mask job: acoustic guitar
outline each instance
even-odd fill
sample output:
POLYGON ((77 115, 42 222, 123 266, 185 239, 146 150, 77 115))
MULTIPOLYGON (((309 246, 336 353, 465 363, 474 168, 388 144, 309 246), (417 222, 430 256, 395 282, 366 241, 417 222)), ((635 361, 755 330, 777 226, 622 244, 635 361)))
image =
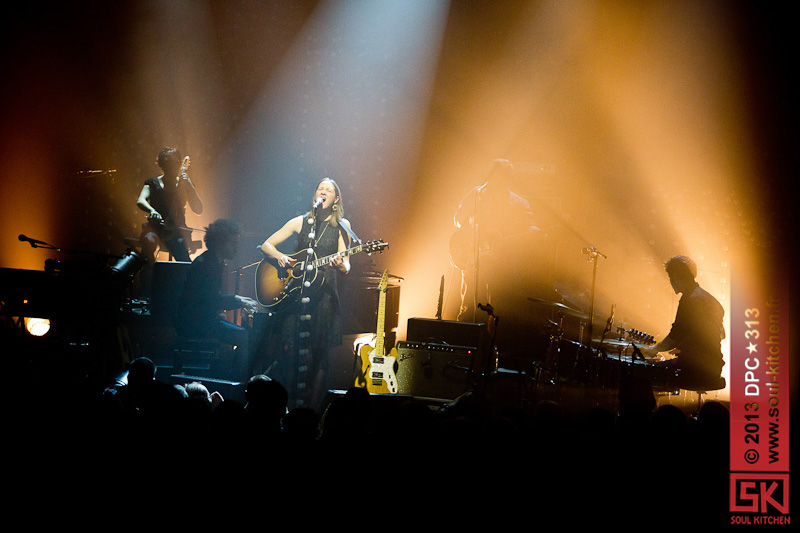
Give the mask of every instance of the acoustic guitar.
POLYGON ((370 254, 376 252, 381 252, 389 245, 381 240, 374 240, 318 259, 314 253, 309 257, 308 251, 304 249, 289 255, 291 266, 287 268, 280 267, 275 259, 270 257, 262 259, 256 268, 255 277, 255 291, 257 302, 269 311, 278 312, 298 298, 302 289, 305 295, 320 289, 324 281, 324 277, 320 274, 319 269, 329 264, 337 257, 342 258, 363 252, 370 254), (304 283, 308 286, 303 287, 304 283))

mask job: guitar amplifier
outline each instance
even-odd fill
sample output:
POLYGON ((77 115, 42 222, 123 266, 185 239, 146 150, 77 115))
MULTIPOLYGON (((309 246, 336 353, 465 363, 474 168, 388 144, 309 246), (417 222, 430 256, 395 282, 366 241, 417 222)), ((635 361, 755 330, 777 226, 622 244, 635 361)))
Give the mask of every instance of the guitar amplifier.
POLYGON ((404 341, 399 341, 396 346, 398 365, 397 377, 399 393, 405 395, 452 400, 470 390, 473 379, 473 373, 477 349, 472 347, 404 341))
POLYGON ((448 344, 456 346, 465 346, 475 348, 480 348, 485 344, 487 337, 487 327, 485 323, 470 323, 435 319, 409 318, 407 324, 406 341, 440 344, 448 344))

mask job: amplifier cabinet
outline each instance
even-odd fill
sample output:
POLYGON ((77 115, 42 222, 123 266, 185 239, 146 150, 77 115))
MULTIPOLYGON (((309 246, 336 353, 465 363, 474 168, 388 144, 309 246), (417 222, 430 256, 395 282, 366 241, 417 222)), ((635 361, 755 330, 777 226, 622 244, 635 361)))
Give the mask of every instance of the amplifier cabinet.
POLYGON ((474 381, 473 376, 477 348, 406 341, 397 342, 398 371, 397 376, 399 393, 405 395, 451 400, 470 390, 474 381))
POLYGON ((488 341, 487 328, 486 323, 470 323, 444 320, 420 318, 409 318, 407 324, 406 341, 436 344, 446 344, 458 346, 481 347, 488 341))

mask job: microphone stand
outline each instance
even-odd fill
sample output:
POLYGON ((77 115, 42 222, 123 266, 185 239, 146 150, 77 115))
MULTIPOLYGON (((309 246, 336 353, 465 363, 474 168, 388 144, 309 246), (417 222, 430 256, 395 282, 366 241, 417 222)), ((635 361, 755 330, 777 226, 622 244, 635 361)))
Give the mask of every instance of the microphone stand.
MULTIPOLYGON (((243 273, 246 270, 259 265, 262 261, 257 261, 247 265, 241 266, 234 269, 229 272, 235 276, 235 284, 234 294, 239 294, 240 288, 240 284, 243 273)), ((234 323, 241 325, 241 308, 237 308, 234 312, 234 323)))
MULTIPOLYGON (((46 242, 30 238, 24 235, 19 235, 19 240, 30 244, 32 248, 40 248, 64 253, 89 255, 98 260, 102 258, 106 261, 106 272, 114 283, 119 284, 120 289, 118 296, 121 306, 124 301, 124 291, 128 290, 132 280, 142 267, 145 261, 134 251, 128 249, 126 254, 122 255, 111 254, 85 250, 59 247, 46 242), (107 265, 110 259, 117 260, 113 265, 107 265)), ((54 259, 46 259, 44 271, 51 274, 59 270, 60 260, 54 259)))
POLYGON ((582 250, 589 255, 589 259, 593 264, 592 289, 591 287, 590 306, 588 332, 588 346, 591 352, 591 350, 593 339, 593 325, 594 309, 596 286, 596 280, 598 259, 599 255, 606 259, 606 256, 597 251, 594 247, 589 247, 582 250))
MULTIPOLYGON (((104 253, 87 250, 64 248, 53 245, 46 242, 30 238, 24 235, 19 235, 19 240, 23 242, 28 242, 32 248, 40 248, 64 253, 89 255, 97 259, 104 258, 107 262, 110 258, 116 260, 115 264, 109 267, 110 273, 118 279, 131 281, 138 271, 142 268, 144 261, 138 253, 130 249, 124 255, 120 255, 104 253)), ((61 261, 56 259, 47 259, 45 262, 45 271, 53 272, 57 270, 61 261)))
MULTIPOLYGON (((302 395, 308 392, 311 380, 315 379, 315 376, 311 375, 309 366, 311 354, 311 315, 307 313, 307 308, 310 301, 306 294, 306 289, 311 286, 308 280, 309 268, 316 256, 316 245, 317 233, 319 228, 318 209, 322 202, 315 202, 307 222, 311 227, 308 236, 307 258, 303 261, 303 271, 300 280, 299 301, 300 305, 297 318, 297 330, 298 336, 296 349, 295 392, 300 391, 300 379, 304 379, 302 389, 302 395), (306 374, 301 378, 300 374, 306 374)), ((309 397, 309 402, 313 399, 309 397)))
POLYGON ((18 239, 23 242, 28 242, 32 248, 39 248, 74 254, 83 254, 92 255, 96 257, 103 257, 109 259, 122 259, 122 256, 91 251, 65 248, 58 247, 48 243, 34 239, 29 238, 21 234, 18 239))

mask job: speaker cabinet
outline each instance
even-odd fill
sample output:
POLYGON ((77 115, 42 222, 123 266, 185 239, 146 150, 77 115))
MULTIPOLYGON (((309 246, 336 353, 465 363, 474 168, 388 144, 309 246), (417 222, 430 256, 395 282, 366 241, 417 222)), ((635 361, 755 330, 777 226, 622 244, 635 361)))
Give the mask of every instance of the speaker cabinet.
POLYGON ((191 262, 165 261, 157 261, 153 267, 150 306, 151 315, 158 320, 172 321, 178 311, 179 303, 186 281, 191 262))
POLYGON ((404 395, 451 400, 470 390, 473 381, 473 376, 476 348, 404 341, 397 344, 398 371, 397 376, 399 393, 404 395))
POLYGON ((457 346, 465 346, 475 348, 480 348, 487 342, 487 327, 485 323, 475 323, 419 318, 409 318, 407 324, 406 341, 436 344, 447 344, 457 346))

